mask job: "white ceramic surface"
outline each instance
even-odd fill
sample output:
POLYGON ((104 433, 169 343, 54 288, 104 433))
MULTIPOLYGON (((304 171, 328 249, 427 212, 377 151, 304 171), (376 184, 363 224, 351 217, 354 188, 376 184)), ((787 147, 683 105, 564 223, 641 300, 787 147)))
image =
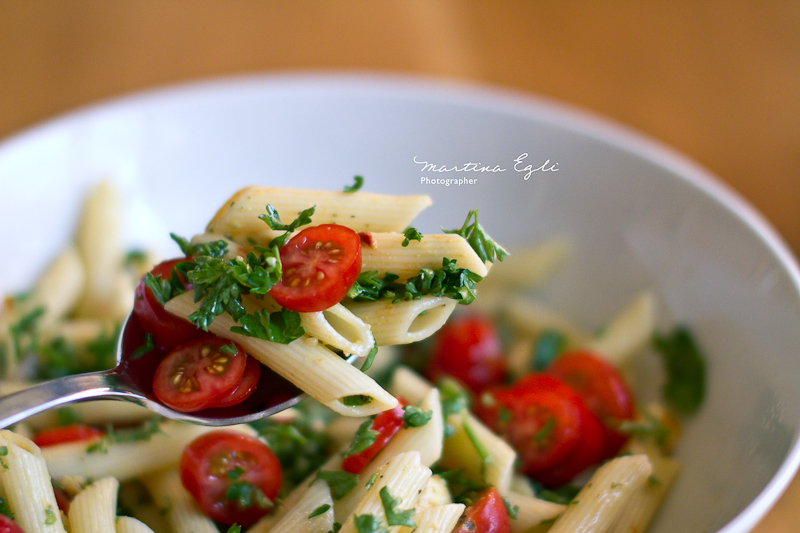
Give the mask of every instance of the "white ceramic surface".
POLYGON ((677 452, 685 465, 653 528, 653 533, 719 531, 740 533, 752 528, 790 481, 799 462, 800 396, 800 275, 786 248, 759 216, 707 173, 673 152, 613 124, 552 103, 486 88, 457 86, 428 81, 356 75, 308 74, 223 80, 157 91, 82 110, 20 134, 0 145, 0 226, 6 252, 0 264, 0 293, 24 288, 71 233, 81 200, 91 184, 106 176, 120 183, 129 201, 127 234, 131 243, 153 243, 174 254, 166 235, 169 230, 187 236, 201 229, 225 197, 244 184, 264 184, 339 189, 359 173, 366 178, 365 190, 431 194, 435 203, 416 226, 431 231, 460 225, 468 209, 479 207, 481 223, 503 244, 514 245, 560 234, 575 240, 575 255, 548 287, 545 295, 556 306, 590 327, 598 325, 641 289, 653 286, 661 299, 665 327, 676 321, 690 324, 709 357, 708 399, 702 412, 688 424, 677 452), (444 186, 425 182, 425 178, 477 180, 472 184, 444 186), (467 163, 476 163, 496 172, 464 171, 467 163), (514 166, 555 169, 520 173, 514 166), (447 171, 434 172, 425 162, 447 171))

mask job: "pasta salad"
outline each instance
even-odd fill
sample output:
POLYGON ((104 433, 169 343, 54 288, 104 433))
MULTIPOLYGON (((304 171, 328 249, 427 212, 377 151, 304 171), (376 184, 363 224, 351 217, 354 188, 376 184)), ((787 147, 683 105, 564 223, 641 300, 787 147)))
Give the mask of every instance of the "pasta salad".
POLYGON ((189 239, 174 236, 183 257, 162 262, 143 252, 123 253, 114 219, 119 199, 110 184, 101 184, 88 200, 75 241, 58 256, 29 293, 7 298, 0 319, 4 376, 0 392, 6 394, 36 380, 112 367, 115 341, 130 306, 142 332, 136 358, 151 359, 148 393, 175 411, 200 413, 237 406, 251 410, 284 379, 312 397, 283 413, 248 424, 215 429, 162 419, 135 405, 108 401, 90 402, 41 414, 0 433, 0 531, 273 532, 412 532, 643 531, 679 468, 672 453, 681 417, 698 409, 703 395, 703 361, 687 329, 657 335, 654 295, 643 292, 595 335, 521 293, 543 282, 566 256, 564 242, 553 241, 510 255, 489 237, 472 211, 461 227, 441 234, 421 234, 410 223, 431 201, 426 196, 389 196, 361 192, 361 179, 341 193, 249 186, 222 205, 204 232, 189 239), (668 376, 663 403, 641 407, 632 395, 624 369, 651 344, 663 354, 668 376), (583 528, 588 516, 596 529, 583 528))

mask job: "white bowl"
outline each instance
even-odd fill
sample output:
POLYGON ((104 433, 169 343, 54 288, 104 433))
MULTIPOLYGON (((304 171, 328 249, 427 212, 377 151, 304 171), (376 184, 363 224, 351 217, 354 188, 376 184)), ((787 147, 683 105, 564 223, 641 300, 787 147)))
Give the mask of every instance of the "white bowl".
POLYGON ((641 289, 653 286, 662 301, 665 327, 675 321, 689 323, 708 356, 708 398, 700 414, 690 421, 677 450, 684 466, 651 531, 746 532, 764 515, 792 478, 800 460, 798 433, 800 426, 800 275, 791 254, 770 227, 747 205, 707 173, 680 156, 630 131, 553 103, 495 90, 397 78, 328 74, 240 78, 167 89, 126 98, 73 113, 18 135, 0 146, 0 221, 6 253, 0 272, 0 293, 23 288, 71 234, 80 202, 91 184, 107 176, 120 183, 130 203, 128 237, 132 244, 156 242, 167 249, 167 231, 188 236, 201 229, 227 195, 246 184, 268 184, 339 190, 358 174, 366 177, 365 190, 431 194, 435 203, 416 226, 429 230, 460 225, 468 209, 478 207, 482 224, 503 244, 526 243, 560 233, 574 240, 575 255, 549 286, 547 295, 553 304, 588 325, 598 325, 641 289), (423 183, 425 179, 471 178, 477 183, 447 186, 423 183), (552 171, 517 172, 514 161, 528 154, 517 167, 548 168, 552 171), (483 172, 457 170, 470 162, 488 168, 483 172))

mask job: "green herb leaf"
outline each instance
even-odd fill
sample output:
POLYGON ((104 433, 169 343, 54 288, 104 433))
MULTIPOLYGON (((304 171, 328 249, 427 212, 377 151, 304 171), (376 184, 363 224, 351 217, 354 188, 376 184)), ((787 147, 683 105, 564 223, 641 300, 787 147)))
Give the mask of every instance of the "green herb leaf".
POLYGON ((10 508, 6 498, 0 496, 0 513, 14 520, 15 516, 13 512, 10 508))
POLYGON ((485 475, 485 468, 493 462, 493 458, 486 445, 482 442, 469 423, 467 418, 464 418, 461 425, 471 443, 481 460, 481 472, 485 475))
POLYGON ((87 447, 86 453, 108 453, 108 445, 118 443, 126 443, 147 441, 154 435, 162 432, 160 426, 161 417, 157 416, 145 420, 140 427, 117 429, 110 425, 106 426, 106 434, 100 439, 87 447))
POLYGON ((470 405, 470 397, 468 392, 459 384, 454 380, 450 378, 444 378, 439 381, 438 386, 440 393, 440 402, 442 406, 442 412, 444 419, 453 414, 458 413, 465 409, 468 409, 470 405))
POLYGON ((378 347, 377 343, 375 343, 368 354, 360 370, 363 372, 367 371, 372 365, 375 357, 378 351, 378 347))
POLYGON ((241 527, 241 526, 237 524, 232 524, 229 528, 226 533, 241 533, 242 528, 241 527))
POLYGON ((137 359, 155 349, 155 346, 152 334, 146 332, 143 336, 143 340, 144 344, 138 347, 131 355, 131 359, 137 359))
POLYGON ((654 439, 658 445, 663 445, 669 436, 669 431, 665 425, 656 417, 647 411, 643 411, 644 420, 625 420, 621 421, 617 428, 619 432, 633 436, 644 437, 650 437, 654 439))
POLYGON ((358 533, 387 533, 388 529, 384 526, 379 518, 370 514, 363 515, 354 515, 354 524, 358 533))
POLYGON ((49 507, 45 509, 45 525, 51 525, 55 524, 57 520, 56 515, 51 507, 47 506, 49 507))
POLYGON ((277 211, 272 205, 267 205, 266 208, 267 213, 258 216, 264 222, 273 230, 286 232, 284 234, 273 239, 269 244, 270 247, 274 247, 278 249, 282 248, 290 238, 292 232, 301 226, 311 223, 311 217, 314 213, 315 207, 309 208, 298 213, 298 217, 289 224, 283 224, 277 211))
POLYGON ((341 399, 342 405, 350 407, 356 407, 366 405, 372 402, 373 398, 367 395, 349 395, 351 396, 346 396, 341 399))
POLYGON ((183 254, 188 257, 199 256, 204 256, 216 258, 224 258, 228 251, 228 245, 226 241, 221 240, 192 244, 189 240, 170 232, 171 239, 177 243, 183 254))
POLYGON ((237 507, 241 510, 249 509, 255 505, 262 509, 268 509, 272 507, 273 503, 263 492, 260 488, 247 481, 239 480, 232 482, 225 494, 226 499, 235 502, 237 507))
POLYGON ((311 519, 315 517, 323 514, 330 510, 331 506, 328 504, 324 504, 322 505, 321 505, 315 509, 308 515, 308 519, 311 519))
POLYGON ((402 247, 407 247, 410 243, 411 240, 415 240, 421 242, 423 235, 416 229, 412 227, 408 227, 403 233, 404 235, 404 239, 401 244, 402 247))
POLYGON ((485 231, 478 221, 478 210, 470 210, 461 228, 452 230, 443 230, 446 234, 457 234, 465 238, 481 260, 485 262, 488 261, 494 263, 495 259, 501 261, 510 254, 501 246, 494 241, 485 231))
POLYGON ((361 452, 365 450, 374 443, 379 433, 378 431, 372 429, 371 426, 373 421, 372 417, 362 423, 354 434, 354 437, 348 450, 343 453, 343 457, 347 457, 361 452))
POLYGON ((664 335, 656 334, 653 338, 653 344, 661 355, 667 372, 667 381, 663 390, 663 395, 666 402, 679 412, 686 414, 694 414, 702 404, 705 394, 705 365, 704 358, 690 331, 685 326, 678 326, 670 334, 664 335))
POLYGON ((563 334, 556 330, 548 329, 543 332, 536 340, 533 351, 533 369, 537 371, 542 371, 548 367, 563 351, 566 346, 566 339, 563 334))
POLYGON ((387 486, 385 486, 380 489, 379 493, 386 517, 389 526, 401 526, 416 527, 416 524, 412 517, 416 511, 414 509, 402 510, 398 509, 400 501, 392 496, 387 486))
POLYGON ((304 335, 306 330, 301 326, 300 313, 283 308, 270 314, 265 308, 250 314, 246 314, 239 319, 240 326, 231 327, 231 332, 283 344, 287 344, 304 335))
POLYGON ((357 175, 354 178, 354 185, 344 186, 343 192, 348 193, 352 193, 360 190, 364 182, 364 177, 357 175))
POLYGON ((413 427, 420 427, 426 425, 432 417, 432 410, 409 405, 404 407, 404 413, 403 418, 404 424, 404 428, 413 427))
POLYGON ((457 300, 462 304, 469 304, 476 298, 475 285, 482 277, 467 269, 456 268, 456 261, 444 258, 442 268, 438 269, 423 268, 417 275, 409 279, 404 283, 397 282, 398 276, 392 273, 386 273, 381 277, 379 271, 370 271, 362 272, 348 291, 347 296, 356 301, 375 301, 381 299, 390 299, 396 302, 418 299, 426 295, 446 297, 457 300))
POLYGON ((319 470, 315 478, 324 480, 330 488, 333 499, 338 500, 344 496, 358 484, 358 475, 343 471, 335 471, 319 470))

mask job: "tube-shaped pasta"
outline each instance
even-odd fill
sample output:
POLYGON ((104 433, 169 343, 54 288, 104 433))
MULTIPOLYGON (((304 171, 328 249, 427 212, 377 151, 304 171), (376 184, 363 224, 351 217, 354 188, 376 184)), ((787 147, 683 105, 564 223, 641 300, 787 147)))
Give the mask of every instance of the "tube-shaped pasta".
POLYGON ((511 533, 521 533, 529 531, 546 521, 552 520, 567 507, 564 505, 547 501, 528 495, 524 495, 514 492, 508 492, 502 495, 507 499, 508 505, 512 508, 517 508, 516 519, 510 520, 511 533))
MULTIPOLYGON (((269 529, 269 533, 312 533, 329 531, 333 528, 334 518, 333 501, 329 487, 324 481, 318 480, 312 484, 299 501, 274 525, 269 529)), ((251 529, 250 533, 257 533, 251 529)))
POLYGON ((255 244, 264 245, 280 233, 271 230, 267 224, 257 217, 266 212, 266 204, 272 205, 285 222, 289 222, 301 211, 315 205, 313 224, 342 224, 356 231, 402 232, 420 212, 432 203, 430 197, 421 195, 411 196, 399 196, 361 192, 349 193, 260 186, 249 186, 238 191, 224 203, 206 227, 207 232, 225 235, 246 246, 248 240, 255 244))
MULTIPOLYGON (((348 416, 368 416, 397 406, 397 400, 382 388, 371 378, 348 363, 317 340, 306 335, 288 344, 275 343, 234 333, 229 330, 237 324, 225 313, 216 317, 209 327, 210 332, 238 343, 250 354, 317 400, 335 411, 348 416)), ((193 301, 194 293, 190 291, 167 302, 165 309, 172 314, 186 318, 200 306, 193 301)))
POLYGON ((649 291, 644 291, 638 295, 616 316, 612 319, 599 336, 586 342, 585 347, 603 356, 616 366, 622 366, 634 354, 645 346, 652 337, 655 328, 656 314, 656 302, 654 294, 649 291))
POLYGON ((18 524, 28 533, 64 533, 65 529, 62 522, 46 463, 42 457, 39 448, 31 441, 8 430, 0 430, 0 444, 3 448, 4 455, 0 457, 0 483, 5 496, 18 524))
POLYGON ((388 300, 380 300, 372 302, 355 302, 347 303, 348 309, 371 327, 371 331, 378 345, 389 345, 406 344, 427 338, 443 326, 455 308, 456 301, 445 297, 424 296, 419 299, 398 302, 394 303, 388 300))
POLYGON ((634 495, 646 482, 652 471, 652 467, 646 455, 621 456, 611 460, 600 467, 576 496, 571 504, 555 521, 548 533, 602 533, 608 530, 634 495))
POLYGON ((68 514, 71 533, 105 533, 115 531, 116 527, 115 523, 117 506, 117 498, 119 483, 114 477, 106 477, 96 481, 77 494, 71 501, 68 514))
POLYGON ((168 522, 171 527, 171 531, 175 533, 219 533, 215 523, 202 512, 191 495, 183 486, 177 469, 168 469, 143 478, 144 483, 156 503, 161 506, 168 522))
POLYGON ((442 267, 443 258, 456 259, 456 268, 465 268, 483 277, 488 273, 489 267, 483 262, 465 239, 458 234, 424 234, 419 242, 414 240, 403 246, 405 237, 403 233, 381 233, 371 232, 362 245, 362 271, 376 270, 380 272, 390 272, 398 275, 400 280, 405 280, 418 274, 421 268, 437 269, 442 267))
POLYGON ((125 516, 121 516, 117 518, 116 525, 116 533, 152 533, 153 531, 151 528, 136 518, 125 516))
POLYGON ((301 323, 308 335, 318 339, 325 344, 341 350, 346 356, 353 354, 359 357, 366 357, 375 344, 375 340, 370 332, 370 326, 341 304, 337 304, 325 310, 312 313, 301 313, 301 323))

